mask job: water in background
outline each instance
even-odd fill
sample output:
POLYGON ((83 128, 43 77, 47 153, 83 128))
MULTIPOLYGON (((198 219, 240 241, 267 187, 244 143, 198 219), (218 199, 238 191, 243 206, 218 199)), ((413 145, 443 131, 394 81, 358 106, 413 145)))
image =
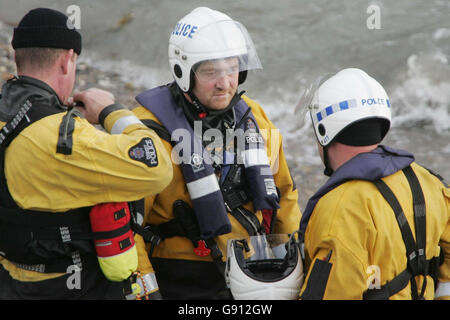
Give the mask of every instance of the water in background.
POLYGON ((49 7, 64 11, 73 3, 81 8, 81 31, 83 35, 83 52, 80 60, 102 70, 120 72, 125 80, 148 88, 171 81, 168 65, 167 52, 168 38, 176 22, 195 7, 205 5, 226 13, 246 26, 255 44, 264 69, 250 73, 247 81, 242 87, 248 95, 260 103, 285 137, 284 142, 289 164, 301 193, 301 209, 305 206, 306 200, 325 180, 317 153, 311 125, 307 122, 302 128, 293 116, 293 111, 302 90, 316 76, 348 67, 359 67, 381 82, 390 97, 394 117, 392 130, 384 142, 394 147, 406 149, 415 154, 418 162, 438 172, 448 180, 450 176, 450 2, 446 0, 349 1, 315 0, 264 0, 252 1, 230 0, 189 1, 132 0, 124 1, 99 0, 93 1, 57 0, 0 0, 0 19, 2 28, 10 30, 28 10, 37 7, 49 7), (366 11, 371 4, 380 7, 381 29, 369 30, 366 20, 372 15, 366 11))

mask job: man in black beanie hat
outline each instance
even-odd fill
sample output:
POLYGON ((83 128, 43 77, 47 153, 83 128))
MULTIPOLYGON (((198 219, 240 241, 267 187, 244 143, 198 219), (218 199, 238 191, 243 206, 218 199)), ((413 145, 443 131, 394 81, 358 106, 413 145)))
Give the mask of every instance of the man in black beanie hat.
POLYGON ((62 102, 66 104, 69 97, 72 91, 75 79, 76 60, 78 55, 80 55, 82 46, 81 34, 74 28, 68 28, 67 23, 69 17, 58 11, 45 8, 38 8, 31 11, 23 17, 18 26, 15 28, 11 44, 15 51, 15 59, 17 67, 18 75, 31 76, 31 77, 41 79, 52 87, 62 102), (52 70, 60 68, 63 70, 62 75, 52 70), (60 79, 64 76, 64 80, 60 79))
POLYGON ((37 8, 25 15, 14 30, 12 42, 19 75, 3 84, 0 102, 0 299, 122 299, 131 292, 131 285, 136 279, 136 271, 143 275, 138 281, 142 290, 133 293, 151 298, 158 297, 158 287, 154 277, 145 275, 142 269, 137 269, 142 263, 149 264, 142 236, 130 232, 130 225, 137 228, 132 222, 137 214, 128 203, 159 192, 170 182, 172 175, 170 158, 156 133, 148 128, 126 108, 115 102, 112 93, 94 88, 78 93, 72 98, 84 107, 67 107, 75 81, 76 61, 81 51, 81 36, 76 29, 68 27, 66 15, 53 9, 37 8), (96 214, 114 217, 116 224, 123 220, 125 229, 111 233, 91 233, 101 231, 115 231, 114 224, 98 227, 103 221, 93 220, 91 210, 94 206, 96 214), (121 212, 110 211, 112 206, 95 206, 111 202, 122 203, 125 207, 121 212), (95 246, 100 236, 111 240, 95 246), (100 256, 98 248, 107 249, 108 254, 100 256), (106 131, 98 130, 92 125, 100 123, 106 131), (120 263, 111 263, 125 256, 120 263), (119 245, 112 247, 120 237, 119 245), (95 223, 98 229, 91 230, 95 223))
POLYGON ((82 41, 80 33, 73 27, 68 27, 68 17, 59 11, 45 8, 38 8, 30 11, 20 22, 17 28, 14 29, 14 35, 12 41, 12 45, 14 49, 21 48, 29 48, 34 47, 68 49, 73 49, 79 56, 82 48, 82 41))

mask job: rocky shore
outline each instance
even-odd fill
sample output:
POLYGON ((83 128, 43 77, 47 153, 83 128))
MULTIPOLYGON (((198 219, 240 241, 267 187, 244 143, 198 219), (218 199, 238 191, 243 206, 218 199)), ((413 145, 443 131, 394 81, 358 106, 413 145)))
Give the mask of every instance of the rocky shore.
MULTIPOLYGON (((136 106, 136 102, 134 98, 138 93, 142 92, 146 88, 137 87, 131 83, 122 81, 119 74, 114 72, 103 72, 83 62, 77 63, 77 74, 74 91, 79 91, 94 87, 95 87, 109 91, 113 93, 117 101, 126 106, 132 108, 136 106)), ((8 34, 4 32, 0 32, 0 83, 2 86, 4 82, 16 74, 16 67, 14 61, 14 52, 10 44, 10 39, 8 34)))

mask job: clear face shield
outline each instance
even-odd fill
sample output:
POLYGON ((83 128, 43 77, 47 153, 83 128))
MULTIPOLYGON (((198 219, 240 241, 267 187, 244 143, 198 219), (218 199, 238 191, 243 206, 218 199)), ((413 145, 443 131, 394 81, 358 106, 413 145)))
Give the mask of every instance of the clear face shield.
POLYGON ((303 127, 305 123, 305 119, 307 114, 313 114, 319 110, 319 89, 321 85, 333 75, 332 73, 328 73, 327 75, 321 76, 317 78, 312 82, 310 86, 306 88, 301 96, 299 101, 295 108, 294 114, 300 126, 303 127))
POLYGON ((225 272, 225 276, 226 282, 235 300, 293 300, 297 299, 304 279, 302 253, 302 246, 295 236, 299 232, 295 232, 291 235, 285 234, 274 234, 254 236, 238 239, 229 239, 227 246, 227 260, 225 272))
POLYGON ((238 264, 245 274, 251 278, 261 281, 272 282, 281 280, 288 276, 297 266, 299 259, 299 250, 295 238, 286 234, 271 234, 267 235, 252 236, 248 238, 239 240, 232 240, 231 248, 234 250, 235 257, 238 264))
POLYGON ((225 20, 212 23, 202 27, 194 34, 192 40, 202 45, 199 49, 203 52, 198 56, 199 61, 192 67, 198 81, 214 81, 225 76, 232 76, 244 71, 262 69, 261 63, 252 40, 246 29, 241 23, 231 20, 225 20))
POLYGON ((240 65, 238 57, 232 57, 230 58, 222 59, 206 61, 198 63, 194 68, 194 72, 196 77, 198 81, 203 82, 213 82, 223 77, 237 77, 240 71, 240 65))

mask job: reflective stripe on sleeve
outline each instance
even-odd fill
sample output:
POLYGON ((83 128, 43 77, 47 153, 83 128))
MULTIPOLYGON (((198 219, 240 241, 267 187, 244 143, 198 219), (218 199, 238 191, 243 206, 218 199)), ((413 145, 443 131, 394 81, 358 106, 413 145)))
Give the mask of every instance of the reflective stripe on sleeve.
POLYGON ((141 293, 142 294, 150 293, 154 291, 159 289, 155 273, 148 273, 143 276, 142 279, 138 278, 137 279, 138 284, 140 285, 142 290, 141 293), (145 284, 145 289, 144 287, 145 284))
POLYGON ((245 150, 242 154, 242 157, 244 162, 244 166, 247 168, 252 166, 261 165, 270 165, 269 162, 266 151, 263 149, 247 149, 249 150, 245 150))
POLYGON ((218 182, 216 177, 214 173, 210 175, 206 176, 197 180, 187 183, 188 192, 189 192, 192 201, 193 200, 199 198, 200 198, 209 194, 220 190, 218 182))
POLYGON ((439 282, 435 294, 435 298, 446 296, 450 296, 450 282, 439 282))
POLYGON ((121 134, 129 125, 136 124, 142 124, 142 123, 137 117, 133 115, 129 115, 121 118, 116 121, 113 126, 110 133, 113 134, 121 134))

